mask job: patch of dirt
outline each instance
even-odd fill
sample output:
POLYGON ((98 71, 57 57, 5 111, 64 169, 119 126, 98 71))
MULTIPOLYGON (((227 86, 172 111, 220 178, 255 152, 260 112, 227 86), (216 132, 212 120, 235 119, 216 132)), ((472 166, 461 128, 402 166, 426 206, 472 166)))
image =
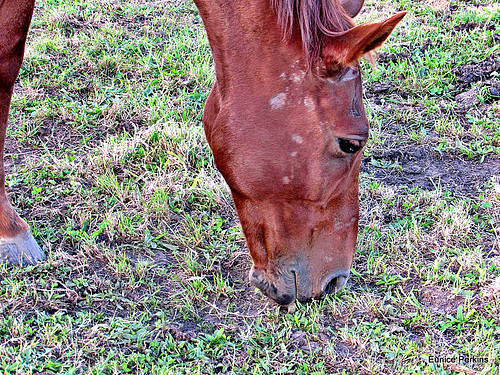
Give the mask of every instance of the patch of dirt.
POLYGON ((458 66, 452 69, 451 73, 455 75, 456 78, 459 83, 459 87, 462 88, 468 87, 472 83, 489 80, 494 72, 500 73, 500 59, 498 56, 494 56, 480 62, 467 65, 458 66))
POLYGON ((55 149, 59 150, 70 149, 76 150, 82 147, 81 142, 83 135, 71 125, 64 121, 48 121, 41 124, 36 128, 27 130, 24 135, 22 130, 20 129, 21 125, 16 123, 9 123, 10 130, 21 134, 19 137, 24 140, 21 142, 17 141, 12 137, 8 136, 5 141, 6 169, 7 173, 10 171, 9 166, 10 162, 9 157, 12 153, 19 156, 15 163, 19 165, 27 154, 36 158, 40 157, 40 153, 43 153, 43 147, 41 147, 41 142, 50 149, 55 149))
MULTIPOLYGON (((468 22, 460 24, 454 27, 455 32, 456 31, 476 31, 476 29, 484 29, 491 32, 497 31, 496 30, 497 27, 495 23, 491 21, 487 23, 480 23, 472 21, 473 22, 468 22)), ((494 33, 493 36, 495 38, 500 35, 500 34, 496 33, 494 33)))
POLYGON ((431 310, 441 314, 446 314, 454 316, 456 315, 458 307, 464 304, 464 297, 451 294, 449 292, 446 288, 442 288, 435 285, 431 286, 423 286, 421 285, 416 289, 417 293, 417 297, 423 305, 431 310))
POLYGON ((455 99, 464 109, 468 109, 475 105, 480 103, 480 101, 478 97, 479 93, 479 89, 477 87, 473 87, 472 89, 464 92, 456 96, 455 99))
POLYGON ((468 22, 456 26, 453 28, 457 31, 471 31, 476 29, 482 27, 482 25, 476 22, 468 22))
POLYGON ((363 159, 361 168, 361 172, 371 174, 378 180, 382 181, 388 185, 395 186, 419 187, 428 190, 435 190, 439 188, 450 191, 454 196, 469 197, 477 195, 477 189, 492 176, 500 174, 500 158, 491 158, 482 163, 470 160, 466 160, 447 154, 441 155, 428 146, 407 145, 374 154, 363 159))

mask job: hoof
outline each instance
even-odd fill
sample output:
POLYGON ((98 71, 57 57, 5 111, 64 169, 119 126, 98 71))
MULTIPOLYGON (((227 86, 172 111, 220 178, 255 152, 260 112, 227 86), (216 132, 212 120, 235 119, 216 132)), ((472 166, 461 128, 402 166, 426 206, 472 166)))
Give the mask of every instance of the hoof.
POLYGON ((42 250, 36 242, 30 231, 23 232, 14 237, 0 238, 0 263, 7 263, 7 265, 21 266, 32 265, 42 262, 46 257, 42 250))

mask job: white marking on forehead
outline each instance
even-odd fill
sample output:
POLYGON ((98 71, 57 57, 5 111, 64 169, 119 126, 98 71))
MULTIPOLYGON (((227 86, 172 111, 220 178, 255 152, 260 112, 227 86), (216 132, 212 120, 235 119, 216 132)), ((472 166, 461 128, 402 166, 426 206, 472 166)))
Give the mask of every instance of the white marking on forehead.
POLYGON ((298 65, 300 61, 301 60, 297 60, 294 64, 291 65, 289 70, 282 72, 279 76, 279 78, 285 81, 288 81, 292 83, 297 84, 301 83, 304 79, 307 73, 307 71, 302 69, 298 65))
POLYGON ((313 106, 313 100, 309 97, 308 96, 304 98, 304 105, 309 108, 312 108, 313 106))
POLYGON ((292 151, 290 155, 293 157, 297 156, 297 152, 295 150, 293 153, 292 151))
POLYGON ((306 72, 302 70, 298 70, 297 72, 291 74, 290 78, 294 83, 298 83, 302 82, 306 74, 306 72))
POLYGON ((282 177, 284 178, 282 179, 284 184, 289 184, 290 182, 290 178, 288 176, 284 176, 286 177, 282 177))
POLYGON ((299 144, 302 144, 303 142, 303 138, 300 136, 296 134, 292 134, 291 137, 293 141, 299 144))
POLYGON ((283 92, 278 94, 277 94, 272 97, 269 102, 272 110, 278 109, 280 108, 286 103, 287 95, 287 94, 283 92))

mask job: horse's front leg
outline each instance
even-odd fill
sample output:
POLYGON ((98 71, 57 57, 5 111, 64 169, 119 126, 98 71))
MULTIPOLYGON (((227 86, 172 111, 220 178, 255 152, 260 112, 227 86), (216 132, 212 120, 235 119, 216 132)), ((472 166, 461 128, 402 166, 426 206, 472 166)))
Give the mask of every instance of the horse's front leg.
POLYGON ((26 222, 16 213, 7 198, 5 187, 4 154, 4 148, 9 110, 14 83, 20 69, 23 57, 26 38, 34 7, 34 0, 0 0, 0 263, 6 262, 12 265, 23 265, 32 264, 42 261, 45 257, 43 252, 35 241, 26 222))

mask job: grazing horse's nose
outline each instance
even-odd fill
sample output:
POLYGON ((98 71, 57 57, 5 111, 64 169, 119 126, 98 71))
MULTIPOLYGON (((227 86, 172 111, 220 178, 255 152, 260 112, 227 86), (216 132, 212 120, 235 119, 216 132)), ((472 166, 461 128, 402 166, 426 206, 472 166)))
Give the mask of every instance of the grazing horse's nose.
POLYGON ((274 277, 265 271, 252 267, 249 275, 250 281, 254 286, 258 288, 267 296, 282 306, 287 306, 293 304, 297 298, 296 278, 293 272, 288 272, 284 274, 274 275, 274 277))
POLYGON ((301 302, 307 302, 313 299, 321 299, 327 294, 336 293, 340 291, 346 284, 349 274, 349 270, 338 270, 330 274, 322 280, 316 279, 304 269, 298 269, 294 267, 293 269, 285 272, 271 273, 253 267, 250 273, 250 279, 251 283, 262 291, 266 295, 279 304, 285 306, 292 305, 297 299, 301 302))
POLYGON ((339 292, 346 284, 349 276, 349 271, 340 271, 326 278, 323 289, 323 295, 335 293, 339 292))

